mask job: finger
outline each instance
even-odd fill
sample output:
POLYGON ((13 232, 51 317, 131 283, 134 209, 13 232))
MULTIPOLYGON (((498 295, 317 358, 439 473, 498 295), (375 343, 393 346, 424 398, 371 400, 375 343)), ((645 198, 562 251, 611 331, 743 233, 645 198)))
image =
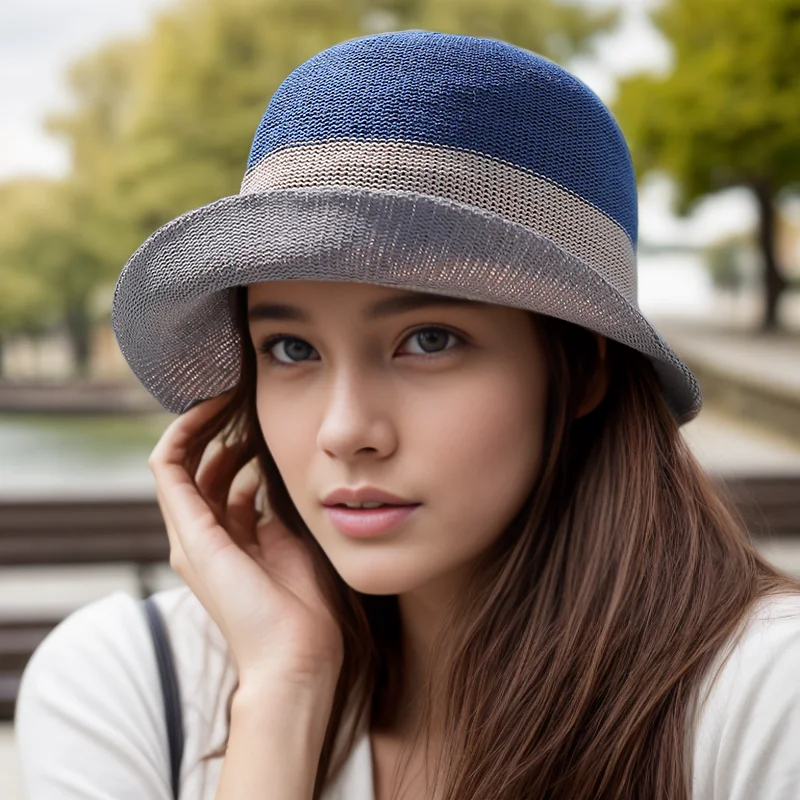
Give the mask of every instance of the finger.
MULTIPOLYGON (((165 518, 167 533, 170 543, 169 563, 171 568, 184 582, 207 610, 213 614, 214 604, 214 599, 208 592, 206 582, 199 576, 185 550, 183 546, 182 539, 176 528, 169 519, 168 513, 165 518)), ((163 502, 161 491, 157 489, 160 506, 163 502)))
POLYGON ((149 458, 148 463, 154 475, 158 487, 162 512, 170 518, 176 530, 180 531, 179 521, 186 522, 185 513, 190 513, 189 521, 207 518, 209 511, 208 505, 200 496, 195 486, 193 474, 188 471, 185 462, 189 447, 198 428, 210 419, 226 402, 228 392, 199 404, 172 422, 162 435, 149 458), (177 513, 176 497, 181 497, 182 516, 177 513))
POLYGON ((148 462, 156 480, 156 492, 170 543, 170 565, 208 609, 203 583, 198 577, 196 564, 201 564, 220 548, 231 542, 219 525, 208 505, 198 494, 191 475, 187 471, 183 460, 194 433, 226 402, 226 396, 222 395, 197 406, 174 421, 162 435, 148 462))
POLYGON ((241 446, 229 446, 218 440, 214 440, 206 450, 195 477, 195 483, 200 493, 210 504, 221 522, 226 514, 226 508, 232 482, 243 467, 241 446))
POLYGON ((151 456, 149 463, 159 487, 159 496, 165 518, 171 521, 176 537, 180 540, 186 559, 196 571, 202 572, 206 564, 222 549, 232 544, 230 537, 221 525, 213 510, 199 493, 193 479, 187 472, 183 463, 174 460, 182 448, 177 444, 174 450, 165 447, 151 456))
POLYGON ((227 502, 226 516, 230 533, 240 546, 245 543, 255 544, 255 525, 260 515, 256 505, 256 498, 262 483, 262 478, 255 458, 249 461, 237 474, 232 483, 227 502))
POLYGON ((180 537, 178 537, 172 525, 167 527, 170 540, 170 548, 169 561, 172 571, 180 577, 209 613, 213 613, 213 599, 208 593, 206 585, 198 576, 183 549, 180 537))
POLYGON ((164 522, 170 549, 169 558, 170 566, 174 572, 186 580, 185 569, 187 562, 183 548, 163 499, 160 487, 156 483, 156 493, 159 505, 164 522))
POLYGON ((163 433, 151 454, 150 458, 160 462, 169 461, 176 463, 182 463, 186 460, 187 451, 197 430, 212 418, 214 414, 221 410, 230 399, 231 389, 218 396, 202 402, 172 421, 163 433))

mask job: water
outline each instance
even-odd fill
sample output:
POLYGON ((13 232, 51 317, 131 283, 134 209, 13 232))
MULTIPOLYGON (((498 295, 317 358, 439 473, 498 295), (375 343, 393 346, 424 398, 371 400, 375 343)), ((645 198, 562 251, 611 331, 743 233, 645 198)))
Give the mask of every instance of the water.
POLYGON ((162 414, 125 417, 121 416, 94 417, 49 415, 0 415, 0 496, 5 497, 108 495, 153 495, 155 484, 147 463, 148 457, 172 417, 162 414))

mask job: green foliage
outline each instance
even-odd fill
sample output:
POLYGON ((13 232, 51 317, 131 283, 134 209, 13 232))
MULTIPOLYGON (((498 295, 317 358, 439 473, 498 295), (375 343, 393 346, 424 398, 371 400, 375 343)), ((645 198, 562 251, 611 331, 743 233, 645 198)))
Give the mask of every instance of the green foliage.
POLYGON ((85 372, 88 366, 90 332, 92 320, 91 308, 93 296, 108 270, 108 266, 96 255, 91 228, 86 229, 86 199, 70 182, 38 180, 5 184, 0 195, 0 335, 21 332, 36 334, 53 328, 60 323, 70 336, 77 358, 79 372, 85 372))
POLYGON ((486 37, 503 40, 548 57, 560 63, 585 49, 590 38, 600 32, 610 29, 617 22, 619 14, 614 10, 591 10, 582 5, 554 1, 522 2, 515 0, 425 0, 408 9, 406 17, 409 24, 401 26, 441 31, 448 33, 486 37))
POLYGON ((57 299, 53 283, 48 280, 49 269, 42 271, 31 269, 29 260, 34 249, 50 264, 59 256, 53 241, 53 231, 60 225, 60 220, 49 216, 50 206, 48 195, 51 184, 45 181, 15 181, 0 186, 0 338, 7 334, 21 332, 36 334, 46 329, 56 315, 57 299))
POLYGON ((0 341, 8 334, 24 333, 34 335, 41 333, 46 327, 47 312, 52 304, 45 285, 37 276, 3 262, 0 266, 0 341))
POLYGON ((800 0, 761 0, 752 3, 739 0, 671 0, 653 17, 674 48, 674 68, 668 76, 638 75, 622 82, 615 111, 628 140, 639 175, 658 168, 675 178, 681 190, 680 210, 685 212, 697 197, 734 185, 768 185, 773 193, 800 181, 800 0))
POLYGON ((139 234, 132 229, 129 202, 117 181, 119 154, 126 146, 131 113, 137 104, 135 77, 143 55, 143 44, 137 41, 119 41, 107 45, 91 55, 74 63, 68 71, 68 82, 74 101, 74 110, 67 114, 53 115, 47 119, 46 126, 51 133, 66 138, 71 148, 72 166, 69 184, 79 223, 72 231, 80 240, 80 247, 103 265, 98 278, 111 281, 119 271, 119 266, 138 243, 139 234))
POLYGON ((322 0, 289 3, 270 0, 193 0, 162 17, 144 45, 135 80, 137 97, 124 143, 118 152, 117 191, 126 198, 126 205, 141 238, 176 215, 237 191, 243 176, 252 139, 270 96, 290 71, 313 54, 335 42, 358 35, 356 9, 322 0))

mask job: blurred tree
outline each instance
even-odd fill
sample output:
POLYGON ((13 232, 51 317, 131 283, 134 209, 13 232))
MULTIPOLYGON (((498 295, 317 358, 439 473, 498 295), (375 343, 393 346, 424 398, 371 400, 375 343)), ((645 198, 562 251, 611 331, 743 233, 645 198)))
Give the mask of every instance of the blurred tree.
POLYGON ((24 332, 34 335, 62 324, 70 340, 79 374, 86 374, 89 360, 92 319, 91 307, 92 299, 105 265, 91 248, 85 246, 87 239, 82 224, 82 206, 71 185, 63 181, 29 180, 3 185, 0 197, 0 333, 7 334, 24 332))
POLYGON ((20 262, 20 247, 21 231, 41 196, 41 187, 32 182, 17 180, 0 184, 0 378, 5 374, 3 360, 3 345, 9 338, 20 333, 35 336, 43 332, 54 306, 52 293, 44 280, 20 262))
POLYGON ((34 337, 43 332, 40 316, 43 305, 42 299, 46 293, 44 285, 36 276, 2 260, 4 256, 0 255, 0 379, 5 375, 4 344, 15 335, 23 334, 34 337))
POLYGON ((142 49, 135 77, 136 101, 131 110, 125 138, 116 155, 115 183, 140 240, 160 225, 186 211, 239 190, 254 132, 273 91, 296 65, 332 43, 358 35, 359 4, 326 0, 186 0, 160 17, 142 49))
POLYGON ((133 229, 128 199, 117 184, 116 178, 120 153, 125 147, 129 117, 135 102, 135 78, 141 59, 143 43, 135 40, 120 40, 111 43, 73 64, 68 70, 67 81, 73 101, 73 110, 49 116, 46 121, 48 132, 64 137, 70 146, 72 167, 68 180, 71 201, 74 205, 76 226, 74 233, 82 248, 98 265, 94 275, 98 280, 113 281, 119 273, 120 265, 139 243, 139 232, 133 229))
POLYGON ((420 0, 416 2, 398 0, 402 28, 411 27, 457 34, 488 37, 502 40, 543 55, 559 63, 587 50, 592 37, 611 28, 619 21, 618 9, 601 9, 588 7, 585 2, 565 2, 561 0, 491 0, 420 0))
POLYGON ((736 0, 671 0, 652 15, 674 48, 674 68, 668 76, 636 75, 622 82, 615 111, 626 134, 639 175, 653 169, 661 169, 675 179, 680 189, 679 211, 687 214, 693 202, 702 196, 735 185, 750 188, 759 206, 759 246, 762 258, 765 292, 764 329, 776 328, 778 300, 787 283, 778 264, 775 249, 776 206, 782 193, 797 190, 800 176, 800 0, 763 0, 747 3, 736 0))

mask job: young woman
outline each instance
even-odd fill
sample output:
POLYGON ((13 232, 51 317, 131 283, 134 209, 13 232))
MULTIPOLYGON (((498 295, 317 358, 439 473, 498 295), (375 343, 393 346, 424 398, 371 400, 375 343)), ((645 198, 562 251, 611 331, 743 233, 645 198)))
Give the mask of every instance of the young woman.
MULTIPOLYGON (((342 42, 300 65, 277 90, 258 129, 241 193, 181 216, 152 235, 126 264, 114 297, 113 322, 121 348, 143 383, 176 417, 149 459, 170 540, 172 566, 188 586, 156 594, 171 639, 186 737, 179 796, 193 800, 600 799, 788 800, 800 796, 800 584, 765 564, 713 482, 692 457, 679 429, 701 409, 696 380, 636 308, 636 190, 627 147, 609 112, 587 88, 557 65, 501 41, 405 30, 342 42)), ((25 669, 16 728, 31 800, 170 798, 170 765, 157 667, 144 616, 135 598, 119 592, 74 612, 45 640, 25 669)))

